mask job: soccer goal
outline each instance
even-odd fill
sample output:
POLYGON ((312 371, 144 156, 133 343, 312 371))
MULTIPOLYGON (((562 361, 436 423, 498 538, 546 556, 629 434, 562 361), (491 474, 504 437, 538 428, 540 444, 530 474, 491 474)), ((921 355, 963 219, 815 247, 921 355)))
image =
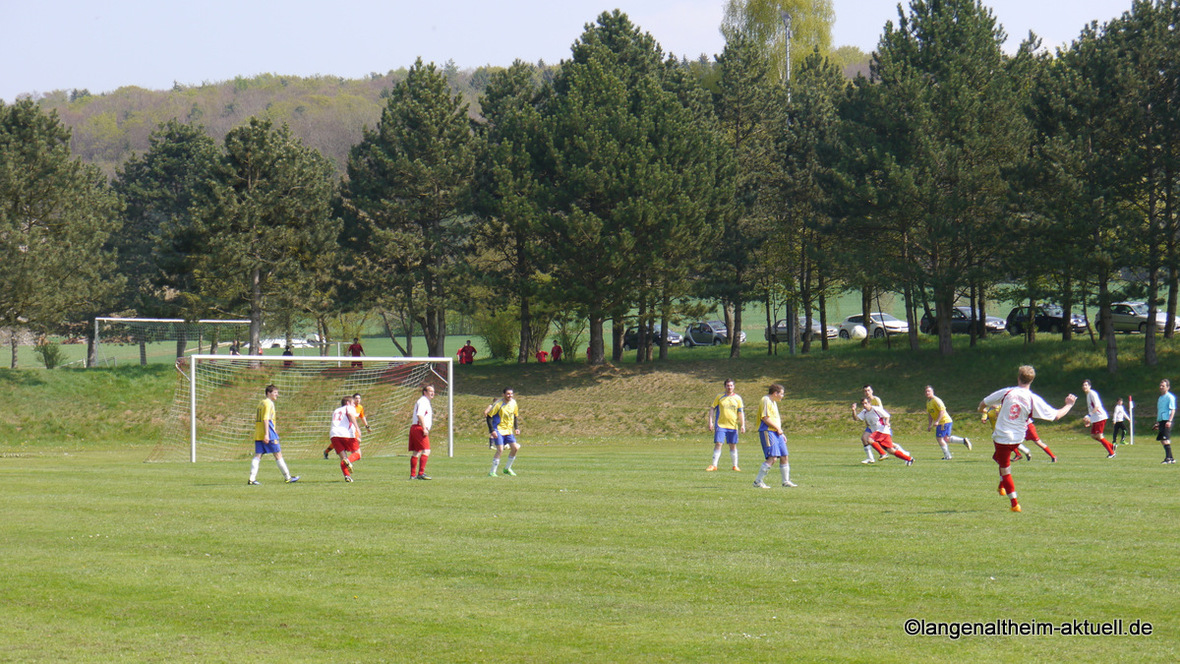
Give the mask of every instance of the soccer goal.
POLYGON ((249 320, 204 319, 196 321, 188 321, 181 319, 109 317, 95 317, 94 352, 96 365, 114 365, 136 361, 143 366, 151 362, 168 361, 196 353, 215 354, 219 346, 227 351, 234 342, 241 342, 248 332, 249 320))
POLYGON ((426 384, 435 386, 433 434, 436 446, 445 430, 448 456, 453 456, 453 367, 451 358, 264 356, 195 355, 177 364, 178 382, 163 439, 146 461, 188 460, 192 462, 242 459, 253 455, 255 410, 268 384, 279 388, 275 421, 285 457, 314 458, 328 446, 331 415, 343 396, 359 393, 371 431, 361 431, 361 445, 365 456, 391 456, 406 450, 412 407, 426 384))

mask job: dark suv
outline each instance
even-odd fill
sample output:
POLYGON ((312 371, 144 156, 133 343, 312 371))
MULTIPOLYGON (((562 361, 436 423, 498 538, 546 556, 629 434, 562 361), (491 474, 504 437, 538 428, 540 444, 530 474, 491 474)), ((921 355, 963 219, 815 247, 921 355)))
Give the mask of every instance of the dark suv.
MULTIPOLYGON (((1066 323, 1063 316, 1063 311, 1060 307, 1052 306, 1038 307, 1035 312, 1034 321, 1036 332, 1061 333, 1065 329, 1066 323)), ((1006 318, 1006 327, 1009 333, 1013 335, 1023 334, 1027 328, 1029 319, 1027 306, 1013 308, 1006 318)), ((1088 329, 1088 320, 1083 314, 1073 313, 1069 324, 1075 333, 1085 333, 1088 329)))
MULTIPOLYGON (((631 326, 624 331, 623 344, 623 350, 632 350, 638 348, 639 344, 639 326, 631 326)), ((679 346, 682 342, 682 335, 670 329, 667 333, 668 346, 679 346)), ((659 328, 648 327, 648 333, 652 346, 659 347, 659 328)))

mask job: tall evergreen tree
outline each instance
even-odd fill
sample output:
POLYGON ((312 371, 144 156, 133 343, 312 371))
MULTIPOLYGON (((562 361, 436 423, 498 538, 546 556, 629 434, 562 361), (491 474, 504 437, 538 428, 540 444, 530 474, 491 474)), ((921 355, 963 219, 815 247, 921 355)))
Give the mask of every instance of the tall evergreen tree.
POLYGON ((259 343, 265 315, 284 302, 290 303, 294 292, 305 284, 326 279, 334 260, 342 222, 332 215, 331 203, 334 190, 331 164, 317 152, 302 145, 285 126, 275 129, 270 121, 255 118, 226 135, 223 154, 205 191, 200 193, 192 209, 192 226, 175 223, 164 232, 166 243, 170 237, 201 237, 189 257, 200 296, 222 303, 227 309, 246 307, 250 321, 249 335, 252 352, 260 353, 259 343))
MULTIPOLYGON (((100 307, 111 303, 125 283, 123 278, 114 274, 115 255, 104 246, 111 234, 119 229, 119 200, 96 167, 84 165, 69 153, 70 133, 54 114, 46 114, 27 98, 9 106, 0 100, 0 325, 14 330, 25 326, 41 332, 58 331, 81 315, 92 316, 100 307)), ((17 367, 17 335, 13 333, 11 367, 17 367)))
POLYGON ((376 129, 365 130, 364 139, 350 152, 345 201, 364 231, 368 289, 382 293, 381 301, 392 295, 398 305, 408 308, 423 330, 430 355, 445 356, 446 312, 459 295, 456 283, 470 245, 474 148, 467 108, 459 96, 451 93, 445 75, 432 64, 424 65, 419 58, 404 80, 394 87, 376 129))
POLYGON ((124 225, 111 241, 118 252, 119 272, 129 279, 122 306, 141 316, 177 316, 195 319, 207 313, 207 307, 198 301, 170 297, 161 289, 162 275, 168 273, 167 282, 185 284, 169 293, 195 294, 192 274, 183 272, 190 263, 185 259, 200 239, 194 236, 174 237, 166 244, 158 244, 164 226, 191 228, 190 211, 200 192, 207 186, 219 159, 218 146, 202 127, 183 124, 173 120, 159 126, 151 135, 149 151, 128 160, 119 170, 114 186, 125 202, 124 225))
POLYGON ((542 105, 549 151, 541 171, 547 207, 544 219, 554 278, 569 306, 587 317, 590 324, 590 363, 605 362, 603 322, 612 315, 618 323, 636 301, 637 280, 666 248, 657 235, 664 231, 682 239, 677 223, 697 227, 710 213, 709 199, 693 201, 702 183, 716 184, 715 160, 695 158, 705 149, 691 133, 709 130, 670 84, 659 46, 650 35, 639 30, 619 11, 601 14, 573 46, 573 57, 563 65, 542 105))

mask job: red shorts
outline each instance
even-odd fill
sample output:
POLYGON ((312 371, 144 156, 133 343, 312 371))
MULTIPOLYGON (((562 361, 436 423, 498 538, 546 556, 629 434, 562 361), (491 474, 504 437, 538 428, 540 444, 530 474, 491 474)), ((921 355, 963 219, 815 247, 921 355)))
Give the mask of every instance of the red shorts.
POLYGON ((410 426, 408 450, 412 452, 419 451, 430 451, 430 443, 429 438, 424 429, 421 425, 416 424, 410 426))
POLYGON ((1090 429, 1090 433, 1093 435, 1102 435, 1104 431, 1107 420, 1103 420, 1101 421, 1092 423, 1090 429))
POLYGON ((1031 441, 1035 442, 1040 440, 1034 424, 1030 421, 1027 426, 1025 435, 1024 440, 1031 441))
POLYGON ((1006 468, 1010 467, 1013 453, 1018 453, 1018 445, 1010 445, 997 443, 993 442, 995 449, 993 458, 1001 468, 1006 468))
POLYGON ((870 435, 871 440, 875 441, 884 448, 892 448, 893 446, 891 435, 880 432, 875 432, 870 435))
POLYGON ((344 452, 354 452, 358 451, 360 442, 359 439, 355 438, 331 437, 330 440, 332 449, 337 453, 344 452))

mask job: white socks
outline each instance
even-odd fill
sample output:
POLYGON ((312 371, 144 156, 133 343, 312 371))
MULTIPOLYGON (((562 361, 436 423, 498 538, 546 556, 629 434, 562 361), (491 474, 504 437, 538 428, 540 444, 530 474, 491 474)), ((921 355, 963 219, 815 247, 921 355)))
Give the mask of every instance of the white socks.
POLYGON ((284 459, 280 458, 276 458, 276 462, 283 475, 286 480, 290 479, 291 475, 286 464, 284 459))
POLYGON ((251 467, 249 479, 251 482, 256 481, 257 474, 259 469, 260 461, 260 457, 256 456, 252 458, 251 467))
POLYGON ((732 465, 736 467, 738 464, 738 450, 736 446, 731 450, 732 465))

